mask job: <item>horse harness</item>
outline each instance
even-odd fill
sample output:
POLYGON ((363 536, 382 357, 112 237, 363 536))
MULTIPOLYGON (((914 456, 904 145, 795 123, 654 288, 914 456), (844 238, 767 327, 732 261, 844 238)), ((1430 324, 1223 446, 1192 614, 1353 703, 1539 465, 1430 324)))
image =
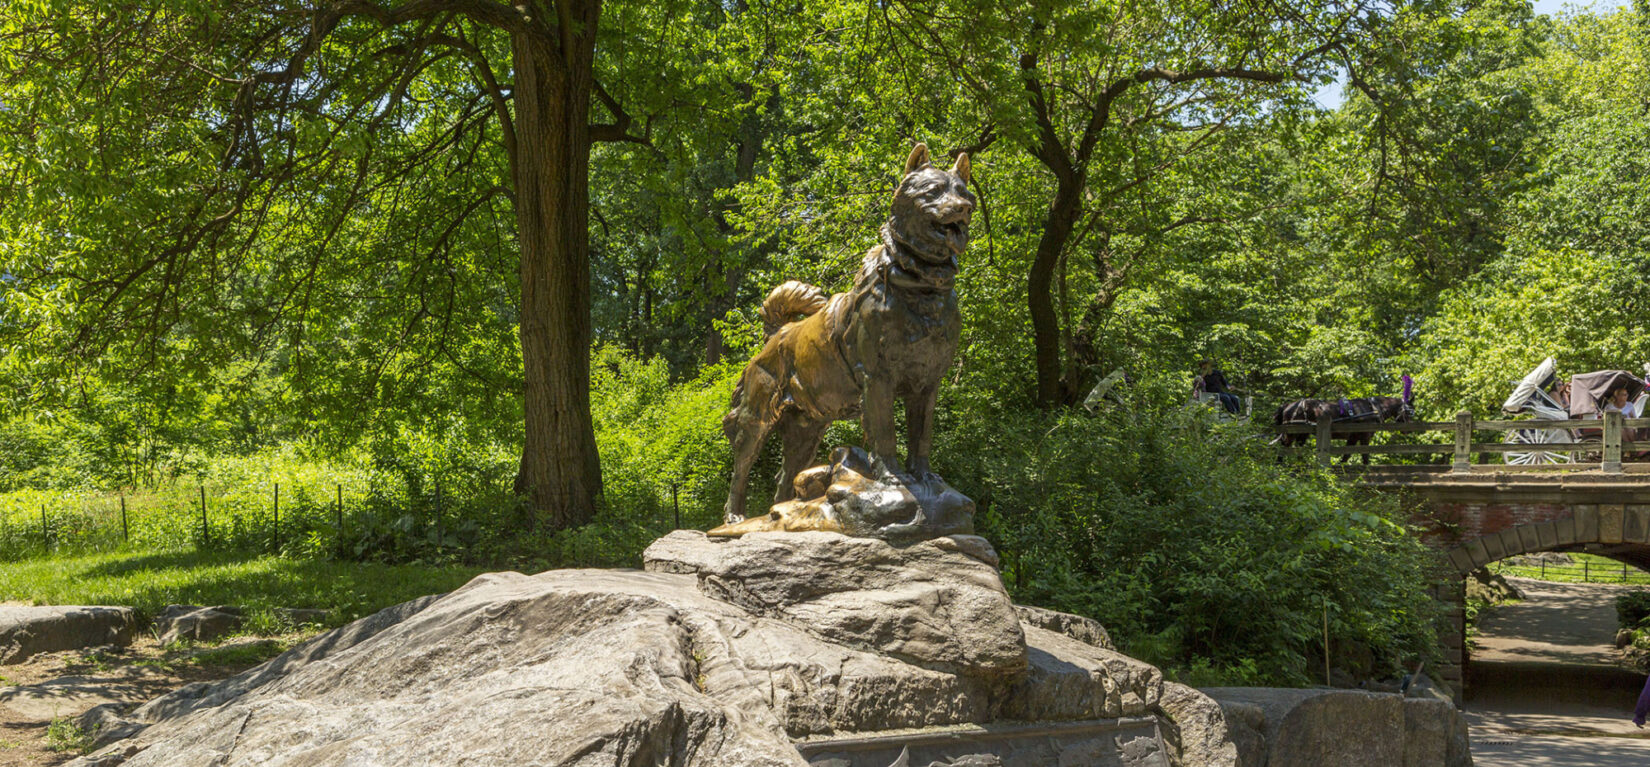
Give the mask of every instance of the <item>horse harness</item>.
MULTIPOLYGON (((1350 399, 1342 397, 1334 405, 1334 411, 1331 417, 1331 423, 1379 423, 1384 421, 1380 408, 1372 398, 1356 398, 1350 399)), ((1300 405, 1283 424, 1316 424, 1315 414, 1310 407, 1304 406, 1305 399, 1292 404, 1300 405)), ((1403 401, 1401 416, 1412 416, 1413 412, 1409 401, 1403 401)))

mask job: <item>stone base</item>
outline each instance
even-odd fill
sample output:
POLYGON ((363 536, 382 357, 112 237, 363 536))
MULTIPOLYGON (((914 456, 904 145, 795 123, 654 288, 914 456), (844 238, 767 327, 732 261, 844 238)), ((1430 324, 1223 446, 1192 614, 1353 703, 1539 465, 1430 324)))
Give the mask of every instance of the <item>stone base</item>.
POLYGON ((1416 697, 1338 689, 1210 688, 1201 691, 1221 704, 1232 740, 1237 745, 1239 767, 1321 767, 1329 765, 1384 767, 1471 767, 1466 721, 1449 701, 1432 696, 1416 697))

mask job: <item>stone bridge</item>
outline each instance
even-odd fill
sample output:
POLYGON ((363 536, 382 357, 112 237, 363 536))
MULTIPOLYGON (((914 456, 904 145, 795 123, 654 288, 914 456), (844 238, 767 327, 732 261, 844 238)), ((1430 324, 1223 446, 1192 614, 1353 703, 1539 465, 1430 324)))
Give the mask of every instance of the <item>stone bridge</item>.
POLYGON ((1593 553, 1650 571, 1650 471, 1650 465, 1628 464, 1626 473, 1605 473, 1596 469, 1585 471, 1493 472, 1482 466, 1468 472, 1431 473, 1373 470, 1361 476, 1361 485, 1401 494, 1426 543, 1441 552, 1439 598, 1451 607, 1449 626, 1441 633, 1447 661, 1436 675, 1462 693, 1467 657, 1462 610, 1465 579, 1468 574, 1493 562, 1520 554, 1549 551, 1593 553))

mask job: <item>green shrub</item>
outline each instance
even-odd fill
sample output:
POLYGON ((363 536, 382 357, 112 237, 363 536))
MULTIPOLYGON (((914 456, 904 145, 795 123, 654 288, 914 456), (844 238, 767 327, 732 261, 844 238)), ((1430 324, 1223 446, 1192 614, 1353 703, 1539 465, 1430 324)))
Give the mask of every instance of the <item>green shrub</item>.
POLYGON ((97 732, 84 730, 72 719, 60 717, 52 720, 47 726, 47 746, 50 750, 60 752, 84 753, 90 750, 97 732))
POLYGON ((1327 602, 1332 646, 1368 648, 1375 666, 1345 669, 1353 674, 1392 674, 1431 651, 1435 610, 1428 592, 1428 551, 1403 527, 1397 506, 1383 498, 1360 495, 1322 472, 1278 464, 1262 430, 1248 425, 1212 423, 1203 412, 1153 404, 1179 400, 1146 384, 1135 390, 1130 406, 1111 406, 1097 415, 1019 410, 973 402, 947 415, 934 456, 940 473, 983 506, 977 525, 999 548, 1006 582, 1017 600, 1094 617, 1106 625, 1126 651, 1167 668, 1281 684, 1308 683, 1322 666, 1322 621, 1327 602))
POLYGON ((1634 591, 1621 594, 1616 597, 1615 604, 1619 625, 1623 628, 1634 629, 1642 627, 1650 616, 1650 591, 1634 591))

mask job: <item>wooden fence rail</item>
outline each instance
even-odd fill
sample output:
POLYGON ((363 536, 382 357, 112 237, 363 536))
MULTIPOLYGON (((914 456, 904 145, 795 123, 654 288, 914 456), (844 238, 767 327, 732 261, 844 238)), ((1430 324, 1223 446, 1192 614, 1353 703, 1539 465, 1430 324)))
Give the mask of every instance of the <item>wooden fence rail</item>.
POLYGON ((1477 420, 1471 412, 1462 411, 1452 422, 1360 423, 1321 421, 1315 424, 1288 424, 1275 428, 1281 434, 1310 434, 1315 436, 1313 450, 1320 465, 1328 466, 1333 457, 1360 455, 1451 455, 1450 471, 1472 471, 1474 455, 1526 452, 1543 452, 1600 457, 1596 462, 1577 460, 1571 463, 1534 466, 1505 466, 1509 469, 1588 469, 1596 467, 1605 473, 1618 474, 1623 472, 1622 455, 1650 450, 1650 432, 1642 439, 1625 439, 1640 430, 1650 429, 1650 418, 1624 419, 1619 412, 1607 412, 1602 419, 1532 420, 1477 420), (1513 430, 1585 430, 1577 441, 1553 443, 1473 442, 1474 435, 1479 432, 1504 432, 1513 430), (1423 434, 1445 434, 1449 439, 1411 444, 1359 445, 1334 445, 1331 440, 1372 433, 1423 434))

